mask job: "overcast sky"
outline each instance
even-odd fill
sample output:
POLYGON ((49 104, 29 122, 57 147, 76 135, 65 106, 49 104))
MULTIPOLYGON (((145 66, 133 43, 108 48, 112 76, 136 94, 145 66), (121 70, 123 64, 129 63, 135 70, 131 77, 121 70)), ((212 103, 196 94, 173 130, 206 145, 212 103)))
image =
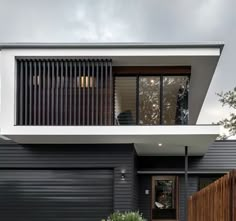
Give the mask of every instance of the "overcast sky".
POLYGON ((236 84, 236 73, 235 69, 236 57, 236 0, 82 0, 0 0, 0 42, 158 42, 190 42, 213 41, 225 41, 225 47, 204 103, 198 122, 202 124, 211 123, 217 121, 227 114, 228 110, 222 108, 215 93, 232 89, 236 84))

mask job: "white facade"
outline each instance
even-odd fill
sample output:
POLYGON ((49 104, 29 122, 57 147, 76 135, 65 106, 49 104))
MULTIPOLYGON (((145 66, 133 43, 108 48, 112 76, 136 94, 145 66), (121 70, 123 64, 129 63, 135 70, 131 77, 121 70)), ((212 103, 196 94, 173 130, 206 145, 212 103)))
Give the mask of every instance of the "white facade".
MULTIPOLYGON (((16 58, 33 57, 51 57, 102 58, 111 58, 114 66, 191 66, 191 75, 189 101, 190 124, 196 124, 197 119, 217 64, 221 53, 222 44, 207 45, 155 45, 151 46, 139 45, 134 46, 122 45, 115 45, 96 46, 91 45, 87 47, 77 45, 74 48, 70 45, 66 46, 54 45, 30 45, 26 46, 18 45, 13 46, 9 45, 0 46, 1 99, 0 129, 1 135, 11 138, 18 143, 122 143, 135 143, 137 147, 137 151, 144 155, 154 154, 150 144, 158 142, 166 143, 167 146, 177 146, 186 145, 190 146, 190 155, 191 153, 191 146, 193 146, 192 155, 201 155, 205 150, 202 146, 207 145, 213 141, 219 133, 219 126, 153 126, 149 127, 143 126, 130 126, 126 127, 118 126, 21 126, 15 126, 16 122, 16 58), (144 151, 142 144, 149 144, 149 153, 144 151), (203 135, 204 139, 199 138, 199 135, 203 135), (176 140, 172 138, 176 136, 176 140)), ((168 153, 171 151, 166 149, 162 154, 168 153)), ((174 155, 181 153, 175 150, 174 155)))

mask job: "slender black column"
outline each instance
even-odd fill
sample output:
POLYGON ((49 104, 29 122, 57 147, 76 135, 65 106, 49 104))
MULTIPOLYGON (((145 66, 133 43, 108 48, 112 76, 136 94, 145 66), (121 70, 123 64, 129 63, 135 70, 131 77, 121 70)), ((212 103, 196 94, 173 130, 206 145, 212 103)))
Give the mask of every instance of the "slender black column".
POLYGON ((188 215, 188 210, 187 212, 188 206, 188 146, 185 146, 185 219, 183 220, 187 221, 188 215))

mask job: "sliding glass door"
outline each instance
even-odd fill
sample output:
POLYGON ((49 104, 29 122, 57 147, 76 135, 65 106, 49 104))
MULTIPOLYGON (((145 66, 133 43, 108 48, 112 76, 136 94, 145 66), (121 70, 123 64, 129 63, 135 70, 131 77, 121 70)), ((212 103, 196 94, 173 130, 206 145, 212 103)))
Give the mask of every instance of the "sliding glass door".
POLYGON ((188 122, 188 103, 189 81, 189 77, 187 76, 163 76, 162 85, 163 90, 162 103, 163 114, 162 115, 162 124, 166 125, 187 124, 188 122))
POLYGON ((114 95, 115 103, 114 113, 115 117, 115 123, 119 125, 171 125, 188 124, 188 104, 189 82, 189 75, 146 75, 146 76, 139 74, 138 75, 116 76, 115 81, 114 95))
POLYGON ((142 125, 158 125, 161 123, 160 120, 160 110, 161 112, 160 103, 160 77, 139 77, 139 95, 138 93, 139 99, 139 124, 142 125))

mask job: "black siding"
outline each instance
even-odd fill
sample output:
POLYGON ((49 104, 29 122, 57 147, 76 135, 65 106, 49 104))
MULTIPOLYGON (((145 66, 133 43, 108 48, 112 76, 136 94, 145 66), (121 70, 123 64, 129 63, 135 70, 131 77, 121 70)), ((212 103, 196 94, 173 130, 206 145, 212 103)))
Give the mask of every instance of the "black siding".
POLYGON ((1 220, 4 221, 14 220, 45 221, 71 221, 75 220, 92 221, 99 221, 104 218, 113 211, 113 170, 97 170, 54 170, 50 169, 48 170, 0 170, 0 206, 1 220))
POLYGON ((121 211, 135 209, 137 203, 137 199, 134 195, 133 188, 135 185, 134 179, 135 175, 135 170, 134 166, 135 154, 134 148, 132 144, 122 144, 118 145, 0 145, 0 170, 5 169, 11 170, 32 169, 108 169, 112 169, 114 173, 113 209, 121 211), (121 182, 120 175, 121 169, 126 169, 126 180, 121 182))
POLYGON ((216 142, 215 142, 209 147, 208 152, 203 156, 205 157, 193 158, 190 162, 190 168, 193 170, 207 170, 224 171, 228 171, 236 168, 236 141, 218 141, 216 142))
MULTIPOLYGON (((179 179, 179 215, 180 221, 184 221, 185 209, 185 183, 184 176, 180 176, 179 179)), ((188 194, 189 196, 193 194, 193 193, 198 191, 198 188, 199 180, 198 176, 189 176, 188 181, 189 185, 188 186, 188 194)))
POLYGON ((149 175, 140 175, 139 178, 139 211, 143 214, 144 218, 148 220, 149 221, 151 220, 151 188, 152 190, 151 181, 151 176, 149 175), (147 195, 145 194, 145 190, 149 190, 149 194, 147 195))
POLYGON ((139 182, 138 178, 139 178, 137 171, 137 167, 138 159, 137 155, 134 155, 134 159, 133 172, 134 178, 133 193, 133 198, 134 210, 138 211, 139 207, 138 205, 139 195, 139 182))

